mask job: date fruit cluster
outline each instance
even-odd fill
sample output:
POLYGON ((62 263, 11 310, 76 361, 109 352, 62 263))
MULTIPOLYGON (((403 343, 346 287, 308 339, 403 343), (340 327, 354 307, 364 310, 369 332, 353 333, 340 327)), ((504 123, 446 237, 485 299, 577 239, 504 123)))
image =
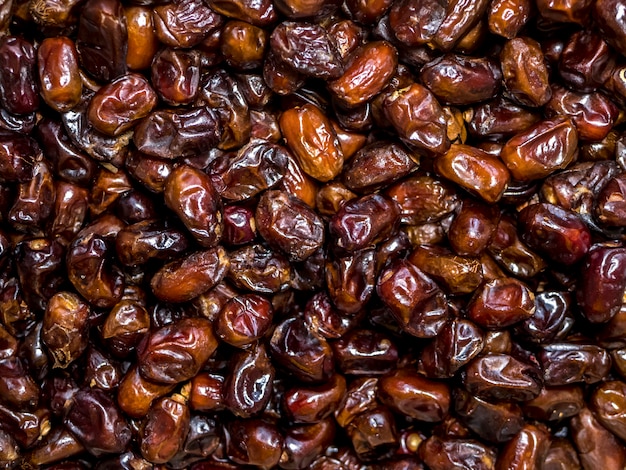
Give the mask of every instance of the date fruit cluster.
POLYGON ((626 466, 626 4, 619 0, 1 0, 0 5, 0 468, 32 470, 271 470, 623 470, 626 466))

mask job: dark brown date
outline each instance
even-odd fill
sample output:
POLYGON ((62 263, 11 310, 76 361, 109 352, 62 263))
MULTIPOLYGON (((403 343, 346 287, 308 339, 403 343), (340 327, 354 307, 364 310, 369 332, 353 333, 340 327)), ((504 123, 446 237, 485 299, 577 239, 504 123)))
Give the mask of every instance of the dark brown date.
POLYGON ((36 69, 37 53, 32 44, 23 38, 12 36, 4 36, 0 42, 0 62, 4 64, 0 72, 0 101, 5 109, 14 114, 26 114, 36 111, 39 106, 39 88, 36 69))
POLYGON ((203 318, 185 318, 151 332, 147 339, 141 343, 137 350, 139 370, 146 379, 165 384, 173 384, 188 380, 197 374, 217 348, 217 341, 214 336, 211 322, 203 318))
POLYGON ((543 369, 543 377, 547 386, 560 386, 575 383, 595 383, 604 379, 610 371, 611 365, 611 358, 606 350, 595 345, 587 344, 559 343, 553 343, 543 347, 536 357, 543 369))
POLYGON ((219 142, 222 132, 220 120, 213 109, 204 106, 200 107, 178 110, 163 110, 155 111, 141 121, 136 127, 133 139, 138 150, 146 154, 165 159, 176 159, 181 157, 192 156, 207 151, 219 142))
POLYGON ((445 384, 426 379, 417 373, 406 369, 399 369, 394 372, 380 378, 378 384, 378 392, 380 400, 385 404, 400 413, 420 421, 433 422, 441 421, 447 415, 451 400, 449 387, 445 384))
POLYGON ((467 365, 463 373, 465 387, 469 392, 478 397, 488 400, 500 400, 527 401, 538 396, 543 386, 540 368, 534 365, 527 364, 507 354, 488 354, 475 359, 467 365))
POLYGON ((474 396, 462 389, 454 391, 454 409, 462 423, 482 438, 490 442, 499 443, 510 441, 522 428, 524 424, 524 417, 518 404, 510 402, 503 402, 493 403, 474 396))
POLYGON ((614 469, 616 470, 626 465, 626 450, 621 442, 609 431, 600 424, 595 418, 589 409, 584 408, 579 414, 571 419, 569 427, 572 439, 578 451, 580 462, 585 470, 589 470, 597 468, 614 469))
POLYGON ((589 252, 582 266, 580 287, 577 293, 577 299, 583 314, 591 323, 605 323, 615 316, 623 304, 623 295, 626 288, 626 273, 621 267, 626 260, 626 248, 596 245, 589 252))
POLYGON ((343 64, 332 40, 324 28, 319 25, 301 22, 283 22, 274 29, 270 37, 270 46, 277 59, 302 75, 324 79, 335 79, 343 74, 343 64))
POLYGON ((105 391, 94 388, 79 390, 70 401, 64 423, 85 447, 89 452, 98 457, 108 453, 122 453, 131 440, 131 429, 125 418, 115 403, 105 391))
POLYGON ((259 233, 267 242, 271 246, 280 250, 292 261, 304 261, 321 247, 324 242, 324 224, 321 218, 303 202, 285 192, 276 190, 265 191, 259 200, 256 210, 255 219, 259 233))
POLYGON ((332 415, 339 407, 340 403, 343 399, 346 392, 346 379, 341 375, 335 374, 326 383, 315 386, 311 386, 299 385, 287 390, 283 396, 283 401, 286 412, 290 418, 297 423, 313 423, 321 421, 332 415))
POLYGON ((290 318, 280 323, 275 329, 270 340, 270 349, 272 357, 276 362, 302 381, 307 382, 323 382, 332 376, 334 371, 334 362, 332 349, 324 337, 307 325, 302 318, 290 318))
POLYGON ((501 157, 514 178, 519 181, 530 181, 545 178, 557 170, 566 168, 575 158, 578 141, 578 136, 575 126, 569 118, 559 117, 554 119, 542 121, 523 132, 517 134, 506 143, 501 152, 501 157))
POLYGON ((250 465, 268 469, 277 465, 281 457, 284 439, 275 425, 261 419, 249 419, 245 420, 236 420, 228 424, 224 429, 226 454, 230 460, 240 465, 250 465))
POLYGON ((420 368, 428 377, 437 378, 451 377, 466 364, 482 351, 484 344, 484 334, 480 328, 470 321, 465 319, 452 319, 443 326, 435 337, 422 351, 420 358, 420 368))
POLYGON ((502 73, 495 62, 486 58, 468 57, 456 54, 447 54, 428 63, 421 69, 420 76, 422 83, 442 102, 458 106, 468 105, 494 98, 499 90, 502 80, 502 73))
POLYGON ((355 251, 367 248, 380 242, 393 233, 399 220, 400 213, 398 205, 388 197, 377 194, 372 194, 346 202, 329 223, 330 234, 336 238, 335 242, 338 247, 347 251, 355 251))
POLYGON ((171 172, 166 181, 164 191, 165 203, 181 220, 185 226, 199 243, 205 247, 212 247, 220 241, 223 231, 222 205, 219 196, 207 174, 188 165, 182 165, 171 172))
POLYGON ((88 0, 82 7, 79 21, 76 45, 82 67, 95 78, 102 81, 110 81, 125 73, 127 69, 126 61, 127 49, 127 25, 122 6, 120 0, 88 0))
POLYGON ((444 326, 448 316, 448 309, 445 296, 437 284, 414 265, 408 261, 398 260, 390 265, 379 275, 377 283, 377 294, 390 309, 394 317, 398 321, 405 332, 420 338, 427 338, 436 336, 444 326))
POLYGON ((248 418, 261 412, 268 404, 272 397, 273 389, 272 385, 276 373, 263 343, 256 343, 246 350, 237 354, 233 359, 229 368, 229 374, 226 378, 223 388, 224 404, 234 415, 243 418, 248 418))
POLYGON ((211 180, 222 197, 234 201, 241 201, 252 197, 264 190, 273 187, 279 183, 286 173, 289 159, 288 152, 284 147, 266 142, 252 142, 239 150, 235 156, 225 154, 223 158, 219 158, 212 163, 210 169, 211 180))
POLYGON ((574 264, 582 259, 590 249, 591 243, 591 233, 583 221, 573 212, 564 210, 557 206, 543 203, 545 204, 535 204, 528 206, 521 211, 519 215, 521 238, 528 246, 556 262, 568 265, 574 264))

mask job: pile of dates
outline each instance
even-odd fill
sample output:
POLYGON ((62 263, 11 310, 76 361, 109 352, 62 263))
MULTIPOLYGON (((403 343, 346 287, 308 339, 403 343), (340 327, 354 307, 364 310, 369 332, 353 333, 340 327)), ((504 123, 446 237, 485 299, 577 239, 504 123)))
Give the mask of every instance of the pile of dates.
POLYGON ((0 2, 0 468, 66 470, 266 469, 355 470, 624 470, 626 459, 626 4, 619 0, 4 0, 0 2))

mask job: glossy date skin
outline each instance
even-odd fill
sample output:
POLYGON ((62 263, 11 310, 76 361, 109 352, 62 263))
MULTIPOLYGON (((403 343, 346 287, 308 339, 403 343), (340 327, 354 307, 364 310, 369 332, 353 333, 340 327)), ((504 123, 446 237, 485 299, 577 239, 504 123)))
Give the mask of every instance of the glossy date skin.
POLYGON ((175 384, 189 379, 195 376, 213 353, 217 347, 217 341, 213 333, 211 324, 208 320, 201 318, 187 318, 155 330, 141 343, 137 351, 139 360, 139 370, 146 379, 163 384, 175 384))

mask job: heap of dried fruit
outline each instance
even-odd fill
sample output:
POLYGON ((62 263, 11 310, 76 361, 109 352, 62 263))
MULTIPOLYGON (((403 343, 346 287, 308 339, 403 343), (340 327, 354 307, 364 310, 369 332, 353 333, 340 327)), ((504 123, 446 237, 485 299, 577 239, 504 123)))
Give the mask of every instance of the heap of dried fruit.
POLYGON ((433 470, 467 469, 622 470, 626 465, 626 11, 623 0, 171 0, 3 0, 0 5, 0 467, 9 469, 100 470, 190 469, 433 470))

